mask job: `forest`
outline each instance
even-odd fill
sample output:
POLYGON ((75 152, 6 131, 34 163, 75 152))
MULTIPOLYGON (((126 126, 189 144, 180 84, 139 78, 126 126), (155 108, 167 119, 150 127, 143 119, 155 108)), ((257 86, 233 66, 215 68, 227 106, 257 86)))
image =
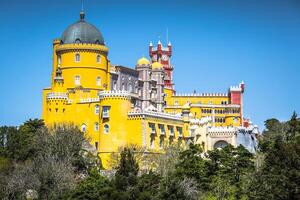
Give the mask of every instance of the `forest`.
POLYGON ((99 156, 89 144, 88 140, 81 131, 72 125, 57 126, 51 129, 46 128, 43 121, 38 119, 28 120, 18 127, 0 126, 0 199, 49 199, 132 200, 157 200, 161 199, 172 200, 230 200, 249 199, 266 200, 277 200, 300 199, 300 121, 295 111, 289 121, 282 122, 274 118, 265 121, 265 129, 258 139, 259 143, 255 154, 250 153, 242 146, 234 147, 229 145, 221 149, 204 152, 201 146, 192 144, 187 148, 181 148, 177 146, 170 146, 166 148, 164 153, 152 153, 135 146, 121 147, 119 153, 113 157, 114 161, 113 170, 103 170, 99 156))

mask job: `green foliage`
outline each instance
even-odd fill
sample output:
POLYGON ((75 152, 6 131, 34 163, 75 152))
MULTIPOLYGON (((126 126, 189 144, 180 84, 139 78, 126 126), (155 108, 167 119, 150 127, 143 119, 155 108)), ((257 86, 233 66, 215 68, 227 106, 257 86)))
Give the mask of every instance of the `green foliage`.
POLYGON ((281 123, 281 126, 287 126, 285 133, 278 129, 272 131, 277 131, 277 135, 283 135, 283 137, 276 137, 270 142, 268 137, 262 139, 272 144, 269 148, 262 149, 265 158, 263 164, 260 170, 255 173, 255 177, 252 181, 249 188, 249 195, 251 199, 300 199, 300 188, 299 190, 300 182, 300 142, 299 129, 300 121, 295 113, 294 113, 290 121, 285 123, 281 123))
POLYGON ((188 149, 180 153, 179 157, 179 161, 176 167, 176 174, 179 176, 193 178, 200 184, 204 183, 203 182, 203 178, 205 174, 205 161, 201 156, 203 152, 203 151, 200 145, 192 145, 194 144, 190 145, 188 149))
POLYGON ((100 175, 98 171, 96 169, 92 169, 89 173, 87 178, 86 178, 77 185, 75 189, 71 192, 70 196, 65 199, 69 199, 88 200, 102 200, 111 199, 110 195, 112 192, 112 188, 110 183, 109 180, 100 175))
POLYGON ((255 156, 248 152, 243 146, 235 147, 229 145, 221 149, 216 149, 204 153, 200 145, 191 145, 185 150, 169 148, 164 155, 156 154, 151 155, 151 161, 158 161, 153 170, 139 170, 138 162, 133 149, 125 148, 120 154, 114 177, 110 180, 100 174, 101 162, 94 153, 90 150, 89 143, 84 139, 84 135, 76 128, 72 126, 59 126, 52 130, 45 128, 41 120, 30 120, 26 122, 18 129, 14 127, 0 127, 0 199, 23 199, 27 198, 36 199, 79 199, 146 200, 182 200, 195 200, 204 199, 217 200, 256 199, 260 200, 265 199, 300 199, 300 122, 295 112, 288 122, 281 122, 276 119, 265 120, 266 129, 259 141, 259 151, 255 156))
POLYGON ((38 129, 44 127, 44 123, 43 120, 36 119, 32 120, 30 119, 20 126, 18 130, 13 128, 9 131, 9 134, 7 140, 7 155, 8 157, 17 161, 24 161, 35 157, 35 152, 34 137, 38 129))

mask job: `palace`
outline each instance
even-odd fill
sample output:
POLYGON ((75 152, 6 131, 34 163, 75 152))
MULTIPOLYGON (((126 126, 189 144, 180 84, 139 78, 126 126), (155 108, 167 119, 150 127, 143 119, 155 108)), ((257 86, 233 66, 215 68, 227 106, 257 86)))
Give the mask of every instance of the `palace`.
POLYGON ((166 47, 159 40, 156 46, 150 43, 149 48, 150 61, 144 57, 140 58, 134 68, 111 64, 108 58, 108 48, 105 44, 102 34, 97 28, 85 20, 85 13, 81 12, 79 21, 69 26, 63 33, 61 38, 53 40, 53 67, 50 87, 43 90, 43 105, 42 116, 47 126, 51 127, 55 124, 72 123, 78 126, 87 136, 92 144, 99 153, 104 166, 108 166, 111 152, 117 152, 119 147, 134 144, 155 151, 160 151, 169 144, 186 145, 192 143, 200 143, 205 150, 222 147, 228 144, 236 146, 242 144, 250 151, 255 152, 256 142, 256 136, 258 132, 257 126, 253 126, 251 122, 243 117, 243 95, 245 88, 243 81, 237 86, 230 87, 226 93, 202 93, 178 94, 175 89, 173 79, 173 67, 171 63, 172 47, 170 41, 166 47))

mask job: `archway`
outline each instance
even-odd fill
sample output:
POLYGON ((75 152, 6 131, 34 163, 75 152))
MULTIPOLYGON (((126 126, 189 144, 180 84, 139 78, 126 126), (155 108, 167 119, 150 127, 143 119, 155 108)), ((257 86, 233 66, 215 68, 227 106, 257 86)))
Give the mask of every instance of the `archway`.
POLYGON ((217 141, 214 145, 214 149, 223 148, 227 146, 228 144, 229 143, 223 140, 219 140, 221 141, 217 141))

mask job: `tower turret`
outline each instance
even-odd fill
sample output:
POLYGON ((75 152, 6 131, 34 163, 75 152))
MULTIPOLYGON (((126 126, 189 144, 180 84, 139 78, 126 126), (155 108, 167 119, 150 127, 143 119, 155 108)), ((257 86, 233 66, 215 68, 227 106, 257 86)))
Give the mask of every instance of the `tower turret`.
POLYGON ((163 45, 160 40, 159 40, 157 44, 157 47, 153 47, 152 41, 149 46, 149 54, 151 58, 152 62, 152 63, 157 62, 161 63, 163 67, 165 76, 164 77, 164 84, 165 88, 170 89, 174 92, 175 92, 174 88, 173 77, 173 67, 171 64, 170 59, 172 55, 172 46, 170 42, 169 42, 167 46, 163 46, 163 45))

